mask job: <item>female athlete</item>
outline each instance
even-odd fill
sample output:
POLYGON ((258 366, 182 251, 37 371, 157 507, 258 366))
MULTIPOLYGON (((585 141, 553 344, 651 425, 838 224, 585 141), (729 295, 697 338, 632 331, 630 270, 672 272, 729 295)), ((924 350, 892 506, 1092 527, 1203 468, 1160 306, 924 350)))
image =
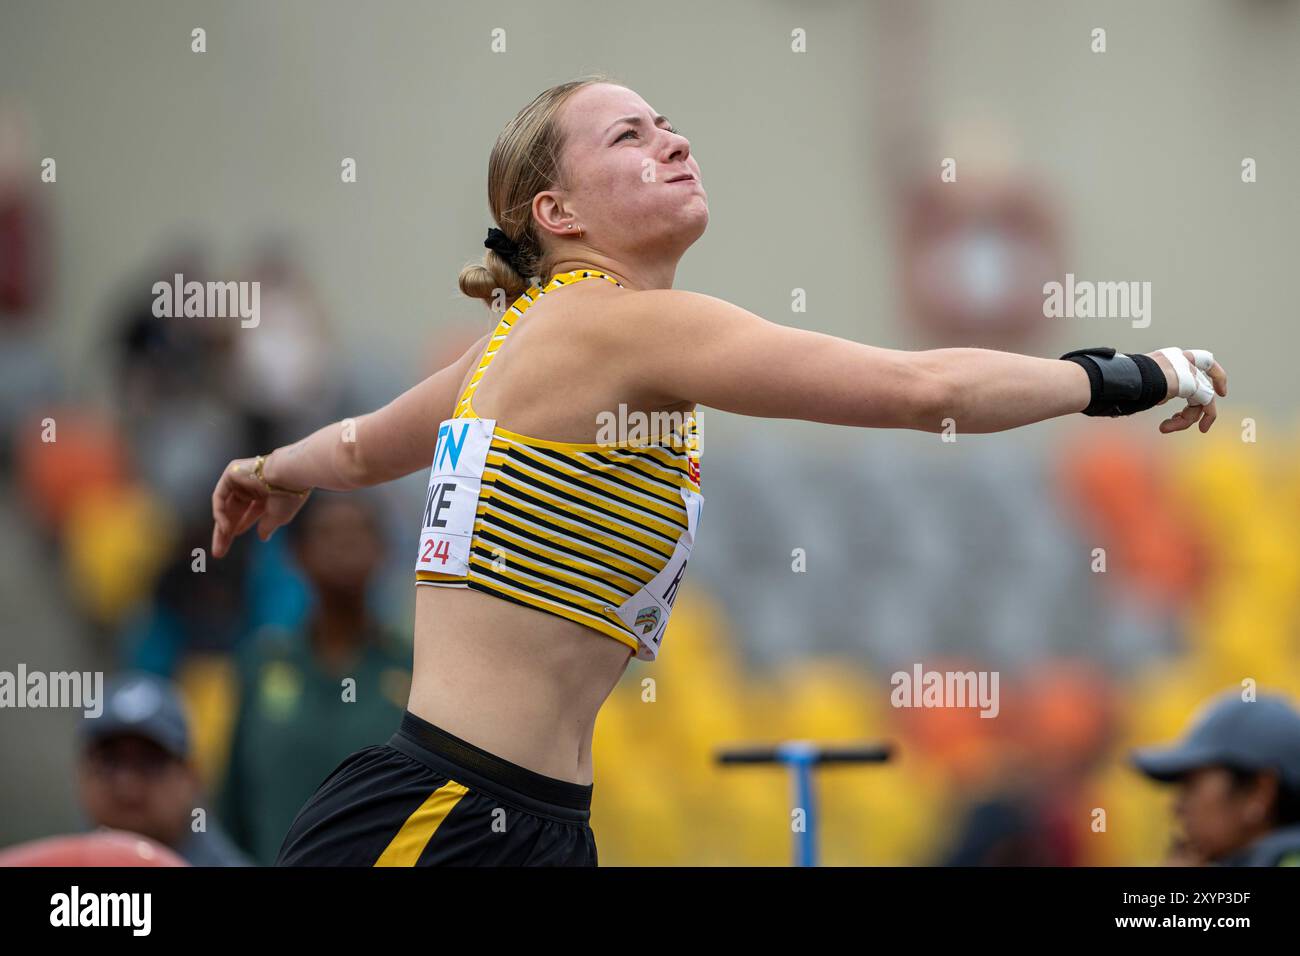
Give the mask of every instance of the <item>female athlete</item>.
POLYGON ((461 270, 459 288, 495 308, 497 325, 455 362, 370 414, 327 425, 297 443, 228 465, 213 492, 213 556, 225 556, 233 539, 255 525, 262 539, 291 520, 312 488, 349 491, 432 469, 418 528, 413 681, 406 714, 390 741, 351 754, 320 786, 290 827, 277 861, 283 865, 595 865, 598 855, 589 822, 593 732, 598 711, 632 658, 656 657, 698 532, 703 503, 695 414, 696 403, 740 414, 864 427, 996 432, 1068 414, 1127 415, 1182 397, 1188 405, 1159 424, 1160 432, 1211 427, 1228 379, 1208 351, 1170 348, 1146 355, 1087 348, 1055 360, 982 349, 890 350, 773 323, 721 299, 672 288, 678 262, 707 227, 709 212, 699 164, 688 139, 635 92, 600 75, 546 89, 505 126, 489 157, 488 196, 493 219, 483 261, 461 270), (607 422, 639 420, 657 428, 610 435, 607 422))

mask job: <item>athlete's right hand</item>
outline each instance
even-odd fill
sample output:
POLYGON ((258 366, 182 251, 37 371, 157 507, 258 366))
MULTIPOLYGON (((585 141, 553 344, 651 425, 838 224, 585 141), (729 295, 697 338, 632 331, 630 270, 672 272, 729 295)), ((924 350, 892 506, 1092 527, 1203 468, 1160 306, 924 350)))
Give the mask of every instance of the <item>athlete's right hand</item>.
POLYGON ((269 491, 253 474, 257 458, 232 460, 225 468, 214 491, 212 500, 214 522, 212 557, 221 558, 228 552, 232 541, 257 522, 260 540, 268 540, 275 529, 289 522, 309 497, 269 491))
POLYGON ((1215 394, 1227 397, 1227 373, 1208 350, 1186 350, 1173 347, 1146 354, 1155 360, 1165 374, 1168 387, 1167 395, 1157 406, 1175 398, 1185 398, 1189 402, 1183 409, 1160 423, 1159 430, 1164 434, 1183 430, 1200 421, 1200 432, 1207 432, 1217 417, 1215 394))

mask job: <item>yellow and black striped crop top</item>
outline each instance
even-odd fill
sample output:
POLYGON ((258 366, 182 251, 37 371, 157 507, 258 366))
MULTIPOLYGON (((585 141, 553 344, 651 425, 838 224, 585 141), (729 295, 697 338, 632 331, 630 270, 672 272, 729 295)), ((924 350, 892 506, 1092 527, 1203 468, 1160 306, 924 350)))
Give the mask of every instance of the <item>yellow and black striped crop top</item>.
MULTIPOLYGON (((530 288, 501 317, 451 419, 440 424, 423 514, 415 577, 418 585, 470 588, 581 623, 628 645, 642 661, 655 659, 695 540, 703 502, 700 488, 698 427, 694 413, 662 413, 659 428, 619 427, 620 441, 572 444, 520 435, 474 413, 472 395, 512 328, 541 297, 567 285, 595 277, 621 285, 603 272, 587 269, 557 274, 543 288, 530 288)), ((630 417, 621 409, 616 413, 620 427, 630 417)))

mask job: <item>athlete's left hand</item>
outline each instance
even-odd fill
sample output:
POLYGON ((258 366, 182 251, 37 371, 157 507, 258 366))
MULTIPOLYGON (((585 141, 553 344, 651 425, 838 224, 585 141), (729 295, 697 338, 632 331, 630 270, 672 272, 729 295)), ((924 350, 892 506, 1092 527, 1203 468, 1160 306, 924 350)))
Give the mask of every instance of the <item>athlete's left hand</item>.
POLYGON ((247 458, 231 461, 223 471, 212 496, 214 525, 212 544, 212 556, 219 559, 227 553, 233 540, 257 523, 259 537, 264 541, 269 539, 274 530, 292 520, 309 496, 271 492, 254 474, 257 458, 247 458))

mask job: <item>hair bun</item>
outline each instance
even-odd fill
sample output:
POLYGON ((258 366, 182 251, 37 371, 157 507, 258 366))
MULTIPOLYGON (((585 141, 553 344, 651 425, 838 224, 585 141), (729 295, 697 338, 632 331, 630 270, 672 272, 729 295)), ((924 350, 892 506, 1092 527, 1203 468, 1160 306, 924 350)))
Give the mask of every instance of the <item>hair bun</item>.
POLYGON ((504 298, 503 310, 529 287, 529 281, 498 253, 493 250, 482 262, 466 264, 461 270, 458 279, 458 285, 462 293, 469 297, 482 300, 491 308, 504 298))

